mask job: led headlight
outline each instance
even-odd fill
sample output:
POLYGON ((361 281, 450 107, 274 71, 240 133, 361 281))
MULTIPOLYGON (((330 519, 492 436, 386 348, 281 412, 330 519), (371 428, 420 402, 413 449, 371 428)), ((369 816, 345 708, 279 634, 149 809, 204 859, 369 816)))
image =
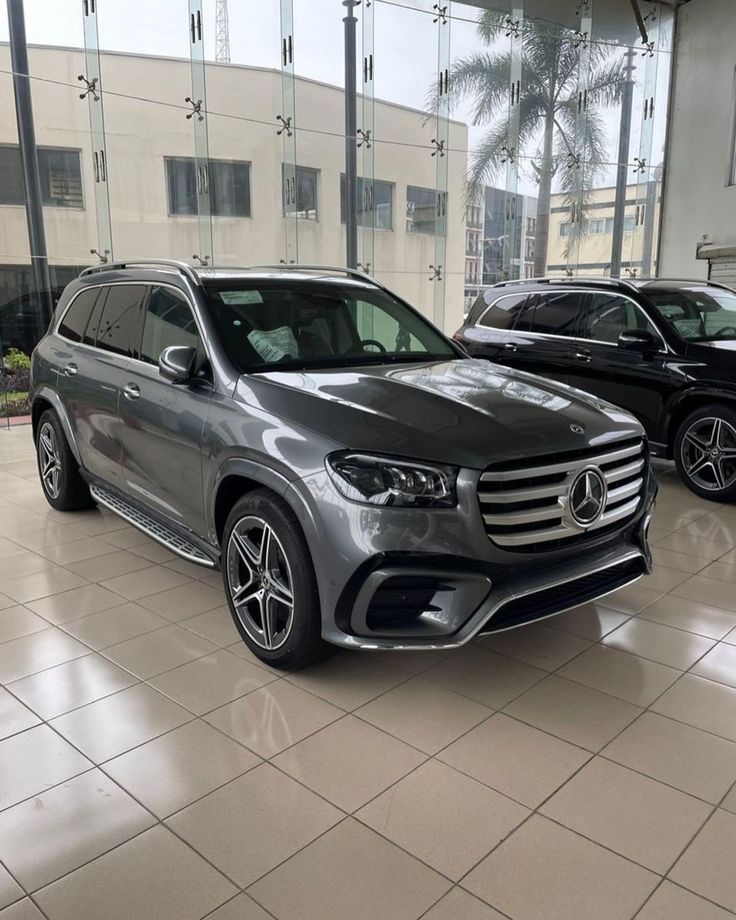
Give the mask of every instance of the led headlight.
POLYGON ((455 488, 458 468, 362 454, 348 451, 342 451, 329 455, 326 459, 326 468, 334 485, 343 496, 353 501, 370 504, 406 507, 454 507, 457 502, 455 488))

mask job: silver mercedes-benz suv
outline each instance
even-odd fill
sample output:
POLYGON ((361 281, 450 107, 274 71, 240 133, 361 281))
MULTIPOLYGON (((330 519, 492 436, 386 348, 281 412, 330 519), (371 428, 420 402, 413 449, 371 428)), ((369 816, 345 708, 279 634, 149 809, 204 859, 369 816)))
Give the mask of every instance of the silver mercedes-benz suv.
POLYGON ((303 667, 333 645, 366 650, 456 647, 479 635, 540 619, 615 590, 651 569, 646 536, 655 490, 643 428, 629 413, 569 387, 472 358, 376 280, 352 270, 298 266, 196 271, 183 263, 130 262, 89 269, 67 287, 32 361, 32 414, 40 477, 49 504, 61 511, 102 504, 188 560, 221 569, 230 611, 244 641, 261 660, 280 667, 303 667))

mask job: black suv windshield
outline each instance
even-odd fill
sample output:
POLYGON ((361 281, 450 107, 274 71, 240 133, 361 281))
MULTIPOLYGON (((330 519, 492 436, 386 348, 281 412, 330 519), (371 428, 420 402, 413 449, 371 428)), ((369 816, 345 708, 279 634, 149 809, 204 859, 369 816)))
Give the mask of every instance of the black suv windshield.
POLYGON ((445 338, 419 315, 385 291, 351 284, 277 281, 242 281, 225 280, 206 282, 210 314, 222 345, 233 365, 241 372, 350 366, 459 358, 459 354, 445 338))
POLYGON ((736 339, 736 293, 720 288, 704 285, 693 285, 665 291, 646 291, 647 295, 663 318, 670 323, 677 332, 688 341, 705 341, 717 339, 736 339))

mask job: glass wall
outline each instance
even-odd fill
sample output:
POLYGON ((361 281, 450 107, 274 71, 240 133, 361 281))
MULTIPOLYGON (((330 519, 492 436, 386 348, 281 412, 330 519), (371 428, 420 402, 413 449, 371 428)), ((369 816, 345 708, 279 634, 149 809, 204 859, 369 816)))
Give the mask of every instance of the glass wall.
MULTIPOLYGON (((367 0, 351 9, 356 21, 356 136, 347 140, 357 150, 357 266, 411 301, 450 333, 480 290, 500 280, 545 275, 656 274, 673 22, 670 4, 641 0, 646 42, 637 26, 629 0, 367 0)), ((306 263, 346 265, 345 17, 352 13, 340 0, 262 0, 258 7, 230 1, 226 20, 216 0, 130 0, 34 0, 25 6, 48 257, 54 297, 83 264, 147 257, 218 266, 306 263)), ((33 292, 13 101, 7 22, 0 17, 0 339, 5 393, 9 348, 28 353, 44 327, 33 292)))

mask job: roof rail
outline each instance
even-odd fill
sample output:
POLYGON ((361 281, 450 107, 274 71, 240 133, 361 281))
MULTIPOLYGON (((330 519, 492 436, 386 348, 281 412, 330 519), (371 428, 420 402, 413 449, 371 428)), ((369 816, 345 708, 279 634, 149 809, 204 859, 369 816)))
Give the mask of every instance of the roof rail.
POLYGON ((514 285, 547 283, 552 284, 578 283, 583 284, 591 282, 602 282, 619 284, 629 289, 637 290, 637 286, 631 280, 618 277, 604 276, 582 276, 568 277, 564 276, 556 277, 543 276, 539 277, 520 279, 512 279, 494 283, 492 287, 502 287, 514 285))
POLYGON ((350 277, 354 277, 371 283, 378 287, 384 287, 374 277, 362 271, 342 266, 336 266, 320 264, 292 263, 281 263, 276 265, 258 265, 248 266, 248 268, 253 269, 294 270, 325 271, 342 273, 350 277))
POLYGON ((106 271, 122 270, 131 268, 160 267, 167 267, 177 270, 195 284, 201 286, 201 281, 196 271, 193 267, 182 261, 159 259, 145 259, 143 260, 130 260, 108 263, 87 267, 81 272, 80 277, 106 271))

